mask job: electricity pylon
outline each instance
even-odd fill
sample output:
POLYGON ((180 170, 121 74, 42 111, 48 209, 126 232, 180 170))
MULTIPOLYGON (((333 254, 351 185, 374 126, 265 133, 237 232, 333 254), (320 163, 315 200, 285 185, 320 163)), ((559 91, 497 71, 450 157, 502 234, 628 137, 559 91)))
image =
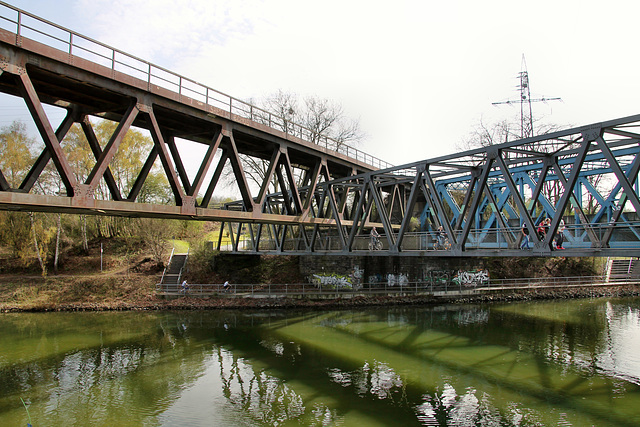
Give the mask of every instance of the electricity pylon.
POLYGON ((522 139, 534 136, 533 120, 531 102, 543 102, 561 100, 559 97, 550 98, 540 97, 542 98, 531 99, 530 94, 530 89, 529 78, 526 66, 525 57, 523 53, 522 60, 521 72, 518 73, 519 83, 520 98, 516 100, 510 100, 491 103, 494 105, 508 104, 509 105, 520 104, 520 111, 521 137, 522 139))

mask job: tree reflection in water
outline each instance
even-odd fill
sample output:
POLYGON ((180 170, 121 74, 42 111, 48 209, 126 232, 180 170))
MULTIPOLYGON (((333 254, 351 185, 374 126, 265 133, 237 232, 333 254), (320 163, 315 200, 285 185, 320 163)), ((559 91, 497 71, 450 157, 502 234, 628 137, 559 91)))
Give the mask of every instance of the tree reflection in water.
POLYGON ((35 425, 223 425, 232 426, 263 425, 366 426, 409 425, 503 426, 561 425, 640 426, 640 358, 637 351, 640 340, 640 301, 631 299, 622 301, 589 300, 480 306, 398 307, 337 311, 263 312, 94 313, 10 314, 0 317, 0 425, 24 425, 25 413, 20 398, 26 402, 35 425))
MULTIPOLYGON (((230 403, 239 407, 253 420, 264 425, 277 426, 299 418, 307 412, 304 402, 302 397, 280 379, 267 373, 263 370, 256 371, 254 367, 243 359, 218 346, 215 352, 215 356, 223 386, 223 393, 230 403)), ((338 420, 336 413, 325 405, 315 404, 309 413, 313 421, 312 425, 334 425, 338 420)), ((278 343, 272 343, 271 348, 282 355, 283 346, 278 343)))

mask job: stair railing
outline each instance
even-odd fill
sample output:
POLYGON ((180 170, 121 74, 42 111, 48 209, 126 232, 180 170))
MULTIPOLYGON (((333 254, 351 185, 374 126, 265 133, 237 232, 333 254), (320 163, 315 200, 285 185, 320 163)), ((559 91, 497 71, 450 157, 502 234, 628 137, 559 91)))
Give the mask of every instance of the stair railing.
POLYGON ((179 272, 178 277, 176 283, 180 283, 180 282, 182 275, 184 269, 187 264, 190 250, 190 248, 189 248, 185 258, 182 266, 179 272))
POLYGON ((172 252, 171 252, 169 261, 168 262, 163 271, 162 277, 160 283, 162 284, 164 283, 164 279, 167 268, 171 265, 171 262, 174 254, 175 248, 176 247, 172 248, 172 252))

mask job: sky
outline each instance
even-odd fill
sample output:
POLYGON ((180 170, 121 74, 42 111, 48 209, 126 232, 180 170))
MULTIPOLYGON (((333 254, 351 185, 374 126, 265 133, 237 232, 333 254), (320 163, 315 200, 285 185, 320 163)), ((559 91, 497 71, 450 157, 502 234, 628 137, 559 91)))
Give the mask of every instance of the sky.
MULTIPOLYGON (((343 106, 346 116, 358 120, 367 137, 357 148, 396 165, 458 152, 460 146, 481 120, 486 123, 519 118, 519 107, 491 103, 518 98, 518 77, 525 55, 532 99, 558 97, 563 101, 533 103, 533 114, 538 119, 567 128, 639 114, 640 79, 636 78, 640 57, 634 53, 640 1, 542 0, 531 2, 512 0, 459 1, 397 0, 393 2, 348 0, 65 0, 14 0, 7 3, 240 99, 260 99, 279 90, 325 98, 343 106)), ((0 127, 10 123, 11 108, 0 99, 0 127)))

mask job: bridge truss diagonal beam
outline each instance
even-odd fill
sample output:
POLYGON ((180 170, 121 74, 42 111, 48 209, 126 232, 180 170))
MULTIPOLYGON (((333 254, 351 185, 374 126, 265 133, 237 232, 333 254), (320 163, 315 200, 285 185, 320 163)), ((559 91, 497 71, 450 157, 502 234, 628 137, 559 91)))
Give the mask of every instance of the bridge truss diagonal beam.
POLYGON ((392 168, 332 180, 318 185, 322 197, 328 199, 329 209, 324 217, 333 220, 332 224, 316 225, 309 247, 294 244, 298 237, 291 234, 280 235, 279 251, 299 254, 299 247, 303 253, 429 256, 549 256, 555 251, 557 233, 562 233, 567 249, 561 254, 568 256, 640 255, 640 225, 637 175, 640 171, 640 115, 609 121, 413 163, 392 168), (384 231, 382 251, 368 250, 368 233, 374 225, 384 231), (435 232, 440 225, 444 227, 452 248, 434 250, 435 232), (523 224, 535 245, 533 252, 519 250, 523 224), (545 218, 551 219, 543 234, 538 235, 539 223, 545 218), (419 218, 419 227, 410 226, 413 218, 419 218))
MULTIPOLYGON (((319 224, 334 223, 334 219, 325 216, 330 212, 330 202, 318 187, 321 182, 373 170, 369 164, 236 114, 226 112, 182 95, 177 98, 162 88, 62 52, 43 44, 0 29, 0 56, 6 60, 0 66, 0 95, 22 98, 40 134, 44 147, 20 184, 7 179, 8 170, 0 171, 0 208, 16 210, 114 215, 135 217, 186 218, 200 220, 239 220, 267 224, 307 224, 307 231, 319 224), (122 142, 130 129, 147 131, 153 142, 137 175, 125 186, 115 178, 113 171, 115 155, 123 155, 122 142), (65 137, 71 128, 78 124, 96 161, 85 179, 77 180, 82 174, 69 162, 65 137), (160 165, 173 198, 173 204, 141 202, 140 195, 156 163, 160 165), (244 169, 245 161, 268 162, 272 153, 282 153, 273 163, 268 177, 257 183, 259 197, 253 198, 254 188, 244 169), (196 167, 195 177, 190 179, 188 168, 194 166, 192 159, 186 161, 177 144, 177 138, 204 147, 205 154, 196 167), (34 187, 51 160, 65 189, 61 192, 34 187), (232 185, 242 198, 240 202, 229 206, 212 205, 216 191, 226 191, 227 183, 224 178, 229 171, 232 185), (96 118, 114 122, 115 130, 108 141, 99 141, 94 130, 96 118), (66 116, 55 132, 45 110, 44 106, 66 110, 66 116), (279 194, 270 193, 269 185, 273 176, 282 190, 279 194), (303 175, 307 185, 299 185, 303 175)), ((280 235, 289 228, 283 227, 273 231, 280 235)))
MULTIPOLYGON (((71 39, 67 51, 26 37, 20 22, 3 13, 10 9, 19 16, 27 13, 2 2, 0 14, 19 29, 15 32, 0 28, 0 95, 21 97, 38 130, 43 149, 18 183, 6 167, 0 166, 0 209, 221 221, 232 238, 228 250, 253 252, 425 256, 527 256, 517 248, 523 223, 536 244, 533 255, 552 255, 555 235, 561 232, 569 249, 562 253, 571 256, 596 255, 640 256, 639 187, 640 114, 393 167, 388 164, 364 161, 349 149, 334 149, 306 141, 302 130, 257 108, 194 83, 202 92, 187 89, 180 75, 178 92, 162 86, 153 71, 155 66, 133 57, 128 58, 148 66, 143 79, 123 72, 115 62, 105 66, 75 54, 74 38, 115 53, 114 49, 54 25, 71 39), (123 140, 131 129, 147 131, 153 142, 137 175, 124 186, 113 173, 123 140), (86 175, 79 174, 67 155, 67 135, 74 124, 80 125, 96 163, 86 175), (142 201, 143 188, 157 162, 174 199, 166 203, 142 201), (93 129, 96 119, 111 121, 116 129, 106 141, 99 141, 93 129), (215 192, 232 185, 241 200, 215 206, 215 192), (177 145, 180 139, 202 148, 203 157, 189 162, 177 145), (252 183, 244 167, 249 159, 265 166, 266 174, 252 183), (368 250, 369 232, 374 226, 382 231, 383 250, 368 250), (52 168, 63 188, 42 189, 43 172, 52 168), (434 250, 435 232, 442 225, 452 247, 434 250), (55 130, 47 114, 46 108, 61 108, 67 114, 55 130), (537 238, 535 234, 542 218, 552 219, 546 233, 537 238), (228 101, 224 108, 211 104, 214 92, 228 101), (195 165, 195 176, 190 180, 189 167, 195 165)), ((42 32, 42 40, 52 35, 42 32)))

